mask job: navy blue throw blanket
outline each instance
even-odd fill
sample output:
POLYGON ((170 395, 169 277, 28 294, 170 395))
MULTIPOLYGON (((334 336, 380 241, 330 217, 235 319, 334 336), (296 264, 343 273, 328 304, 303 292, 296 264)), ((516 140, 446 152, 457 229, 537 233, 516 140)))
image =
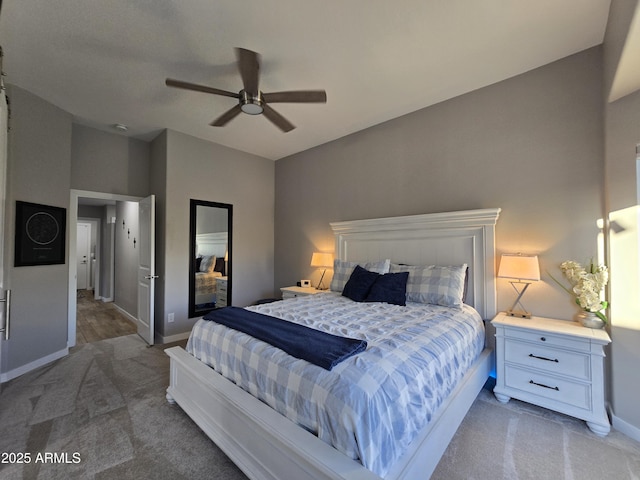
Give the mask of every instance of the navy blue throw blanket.
POLYGON ((274 346, 297 358, 308 361, 328 370, 349 357, 365 350, 367 346, 367 341, 341 337, 277 318, 237 307, 230 306, 214 310, 207 314, 203 318, 245 333, 274 346))

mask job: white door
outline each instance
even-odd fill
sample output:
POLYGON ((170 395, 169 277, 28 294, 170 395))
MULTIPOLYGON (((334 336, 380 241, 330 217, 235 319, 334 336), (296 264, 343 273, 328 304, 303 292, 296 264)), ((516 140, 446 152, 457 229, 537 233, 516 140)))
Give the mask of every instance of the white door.
POLYGON ((150 345, 154 345, 154 288, 156 276, 155 271, 155 196, 151 195, 139 202, 139 238, 137 244, 139 248, 138 285, 138 300, 137 329, 139 335, 150 345))
POLYGON ((90 284, 89 279, 90 270, 89 261, 91 225, 87 223, 77 223, 77 241, 76 245, 77 267, 77 290, 83 290, 89 288, 90 284))
MULTIPOLYGON (((8 110, 6 97, 4 88, 0 88, 0 228, 0 268, 0 372, 4 371, 1 363, 3 358, 2 351, 2 347, 4 340, 9 338, 9 324, 7 316, 9 309, 8 305, 10 292, 4 290, 6 285, 5 280, 4 261, 4 236, 5 234, 4 227, 6 196, 6 176, 7 154, 8 122, 8 110)), ((0 77, 0 87, 4 86, 0 77)))

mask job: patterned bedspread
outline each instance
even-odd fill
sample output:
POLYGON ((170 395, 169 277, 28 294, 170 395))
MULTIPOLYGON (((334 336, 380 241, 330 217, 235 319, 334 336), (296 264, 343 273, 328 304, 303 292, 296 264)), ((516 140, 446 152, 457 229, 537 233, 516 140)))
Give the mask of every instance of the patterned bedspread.
POLYGON ((195 288, 196 294, 211 294, 216 293, 216 289, 217 283, 216 279, 222 276, 220 272, 212 272, 208 273, 200 272, 196 272, 195 279, 195 288))
POLYGON ((250 393, 348 456, 361 462, 367 468, 383 478, 417 434, 429 421, 433 414, 484 348, 484 326, 479 314, 472 308, 465 305, 462 309, 408 303, 406 307, 380 303, 357 303, 335 293, 327 292, 247 308, 302 324, 334 334, 367 340, 367 350, 344 361, 329 371, 303 360, 297 359, 274 347, 242 333, 212 322, 200 320, 194 325, 186 350, 250 393))

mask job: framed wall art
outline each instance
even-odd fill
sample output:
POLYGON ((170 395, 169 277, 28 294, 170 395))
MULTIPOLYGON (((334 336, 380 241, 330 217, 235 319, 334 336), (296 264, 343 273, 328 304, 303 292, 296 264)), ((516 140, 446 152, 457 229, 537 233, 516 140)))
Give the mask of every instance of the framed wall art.
POLYGON ((62 208, 20 201, 16 201, 15 261, 14 266, 24 266, 65 264, 65 255, 66 209, 62 208))

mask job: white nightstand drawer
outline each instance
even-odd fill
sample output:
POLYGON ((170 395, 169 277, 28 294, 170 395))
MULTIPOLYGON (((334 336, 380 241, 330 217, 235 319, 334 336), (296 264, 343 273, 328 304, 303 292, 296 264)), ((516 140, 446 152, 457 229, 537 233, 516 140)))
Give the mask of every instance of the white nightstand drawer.
POLYGON ((505 336, 509 338, 514 338, 524 340, 543 345, 557 346, 577 350, 588 352, 590 351, 590 345, 588 341, 575 338, 570 338, 566 336, 558 336, 550 334, 547 332, 539 332, 527 331, 516 329, 509 329, 505 331, 505 336))
POLYGON ((590 362, 591 358, 590 355, 577 352, 573 352, 539 344, 535 344, 508 339, 505 343, 505 361, 531 367, 551 373, 566 375, 581 380, 591 380, 590 362))
POLYGON ((587 410, 591 410, 591 385, 583 383, 575 382, 545 374, 532 370, 523 369, 510 365, 505 366, 505 386, 511 388, 525 391, 538 396, 558 402, 587 410))
POLYGON ((282 298, 287 299, 310 295, 314 295, 322 291, 312 287, 302 287, 292 286, 290 287, 285 287, 281 288, 282 298))

